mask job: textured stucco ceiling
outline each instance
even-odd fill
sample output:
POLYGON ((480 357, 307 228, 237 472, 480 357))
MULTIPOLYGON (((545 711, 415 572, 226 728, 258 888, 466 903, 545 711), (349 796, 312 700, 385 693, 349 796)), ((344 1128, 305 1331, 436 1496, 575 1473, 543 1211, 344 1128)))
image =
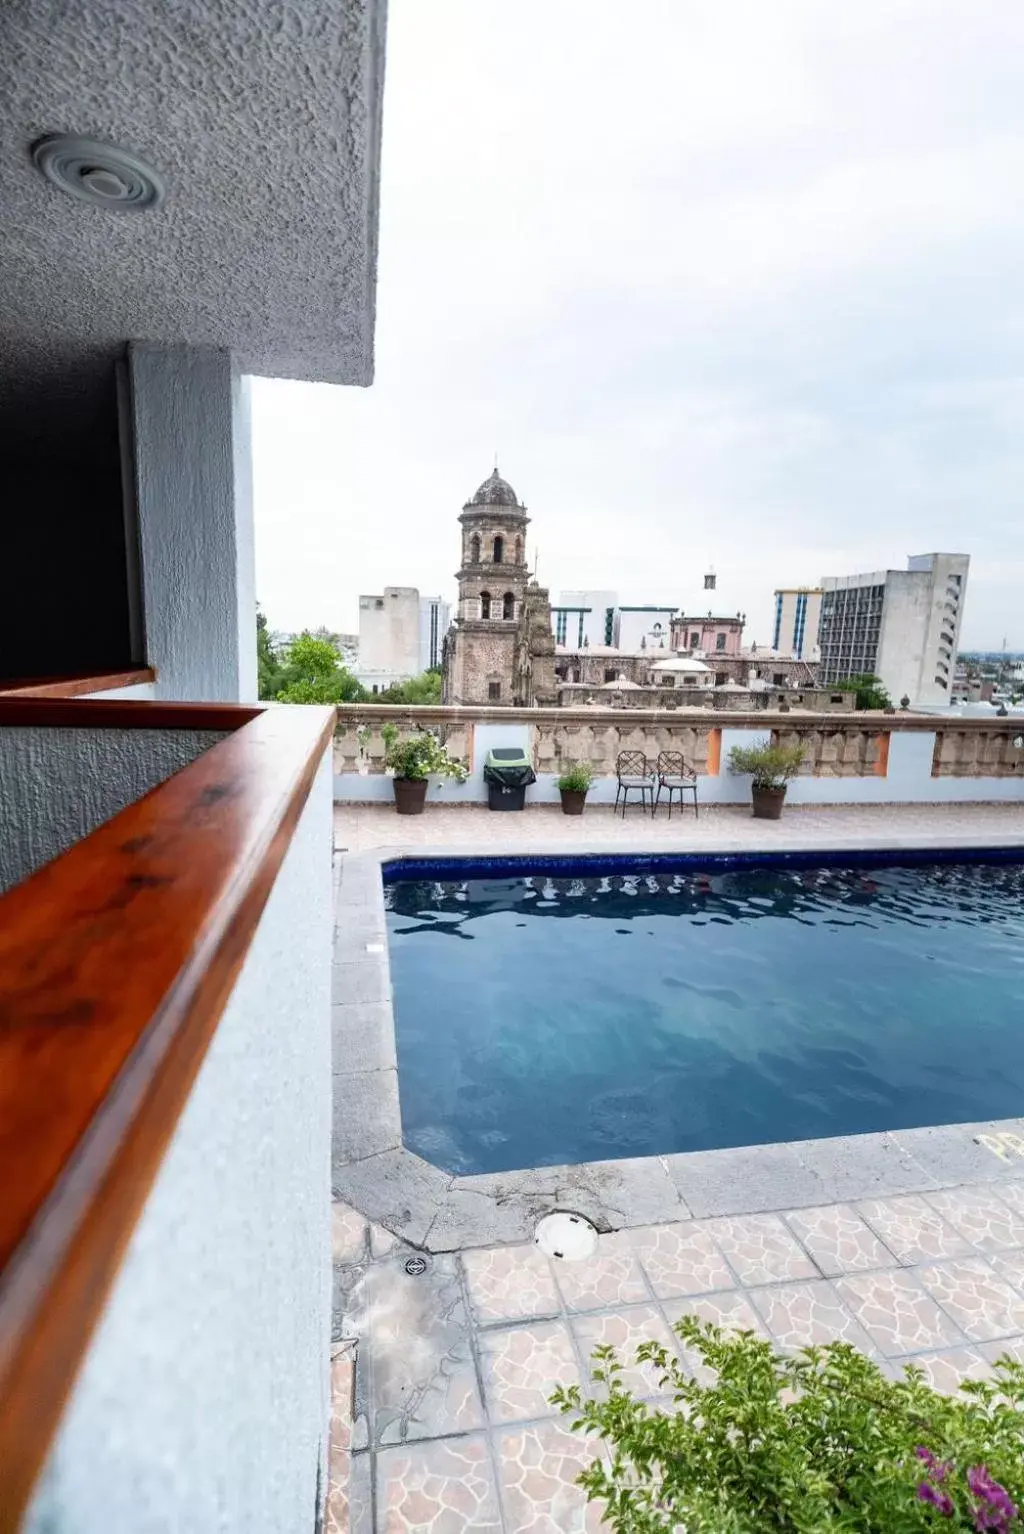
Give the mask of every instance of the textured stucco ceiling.
POLYGON ((248 373, 356 384, 371 382, 385 0, 8 0, 0 5, 0 370, 0 425, 32 403, 72 405, 109 390, 111 363, 129 338, 231 347, 248 373), (45 182, 30 162, 29 145, 51 131, 84 134, 120 144, 152 163, 167 184, 165 205, 142 214, 119 214, 77 202, 45 182))

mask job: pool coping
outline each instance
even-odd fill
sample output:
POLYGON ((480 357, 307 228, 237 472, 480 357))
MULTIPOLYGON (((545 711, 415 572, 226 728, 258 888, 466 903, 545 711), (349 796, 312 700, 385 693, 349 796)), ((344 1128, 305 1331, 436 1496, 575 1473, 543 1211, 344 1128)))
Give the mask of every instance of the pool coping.
POLYGON ((392 996, 382 874, 387 864, 462 863, 537 862, 551 868, 588 857, 610 858, 639 872, 662 857, 694 865, 724 857, 738 866, 796 858, 805 863, 843 854, 1006 853, 1008 859, 1024 851, 1024 825, 1019 840, 1006 834, 965 843, 960 837, 835 837, 819 848, 796 836, 792 847, 738 848, 734 844, 631 853, 617 844, 565 850, 509 844, 508 849, 443 847, 384 848, 341 855, 336 868, 335 944, 332 986, 334 1120, 332 1193, 414 1247, 433 1253, 532 1241, 539 1216, 559 1208, 582 1213, 602 1231, 720 1216, 747 1215, 920 1192, 1024 1176, 1024 1117, 906 1130, 462 1176, 438 1168, 403 1146, 392 996))

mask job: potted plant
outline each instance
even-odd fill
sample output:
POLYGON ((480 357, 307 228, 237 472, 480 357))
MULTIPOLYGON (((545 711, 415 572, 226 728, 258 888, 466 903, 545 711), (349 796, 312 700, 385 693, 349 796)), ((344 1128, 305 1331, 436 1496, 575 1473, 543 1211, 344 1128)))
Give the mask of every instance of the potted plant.
POLYGON ((464 764, 451 758, 435 732, 420 727, 410 738, 402 739, 397 725, 389 723, 383 726, 381 732, 385 747, 384 764, 394 775, 394 794, 397 813, 409 815, 423 813, 429 777, 448 777, 460 783, 468 778, 468 770, 464 764))
POLYGON ((789 780, 796 776, 804 758, 804 748, 799 745, 786 746, 772 743, 771 738, 765 738, 748 747, 738 746, 732 748, 729 757, 730 770, 735 774, 752 776, 752 794, 753 814, 755 818, 776 819, 780 818, 789 780))
POLYGON ((558 778, 557 783, 561 798, 563 814, 578 816, 583 814, 586 796, 592 784, 594 775, 593 768, 589 762, 584 761, 570 764, 558 778))

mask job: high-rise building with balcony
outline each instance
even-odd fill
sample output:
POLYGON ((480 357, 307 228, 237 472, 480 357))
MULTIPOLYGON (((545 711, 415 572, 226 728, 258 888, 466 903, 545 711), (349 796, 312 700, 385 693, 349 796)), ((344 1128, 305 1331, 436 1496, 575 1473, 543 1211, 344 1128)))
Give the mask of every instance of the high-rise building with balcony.
POLYGON ((907 696, 912 707, 949 704, 969 569, 968 554, 933 553, 909 557, 906 569, 823 578, 819 635, 821 681, 825 685, 856 674, 877 674, 894 700, 907 696))

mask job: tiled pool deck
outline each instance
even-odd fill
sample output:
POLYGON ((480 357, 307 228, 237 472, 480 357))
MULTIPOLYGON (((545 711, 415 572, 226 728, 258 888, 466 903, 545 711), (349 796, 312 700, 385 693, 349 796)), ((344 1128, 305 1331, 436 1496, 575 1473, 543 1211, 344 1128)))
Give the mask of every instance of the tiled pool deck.
POLYGON ((587 1450, 546 1404, 555 1384, 587 1380, 587 1359, 598 1342, 612 1341, 628 1356, 645 1337, 671 1340, 670 1325, 686 1310, 732 1326, 751 1327, 783 1346, 846 1337, 894 1370, 913 1357, 942 1389, 985 1371, 1004 1350, 1024 1358, 1024 1120, 516 1173, 488 1178, 453 1178, 402 1150, 379 867, 382 855, 621 850, 714 850, 1024 844, 1024 815, 1013 807, 971 806, 790 811, 777 826, 722 808, 694 820, 614 820, 602 810, 575 821, 546 810, 494 816, 482 808, 430 807, 422 818, 398 819, 390 807, 345 806, 336 815, 339 873, 335 1024, 334 1402, 328 1530, 336 1534, 454 1534, 466 1530, 567 1534, 601 1526, 573 1483, 587 1450), (582 1210, 602 1228, 597 1254, 579 1264, 547 1259, 531 1242, 534 1220, 552 1207, 582 1210))

